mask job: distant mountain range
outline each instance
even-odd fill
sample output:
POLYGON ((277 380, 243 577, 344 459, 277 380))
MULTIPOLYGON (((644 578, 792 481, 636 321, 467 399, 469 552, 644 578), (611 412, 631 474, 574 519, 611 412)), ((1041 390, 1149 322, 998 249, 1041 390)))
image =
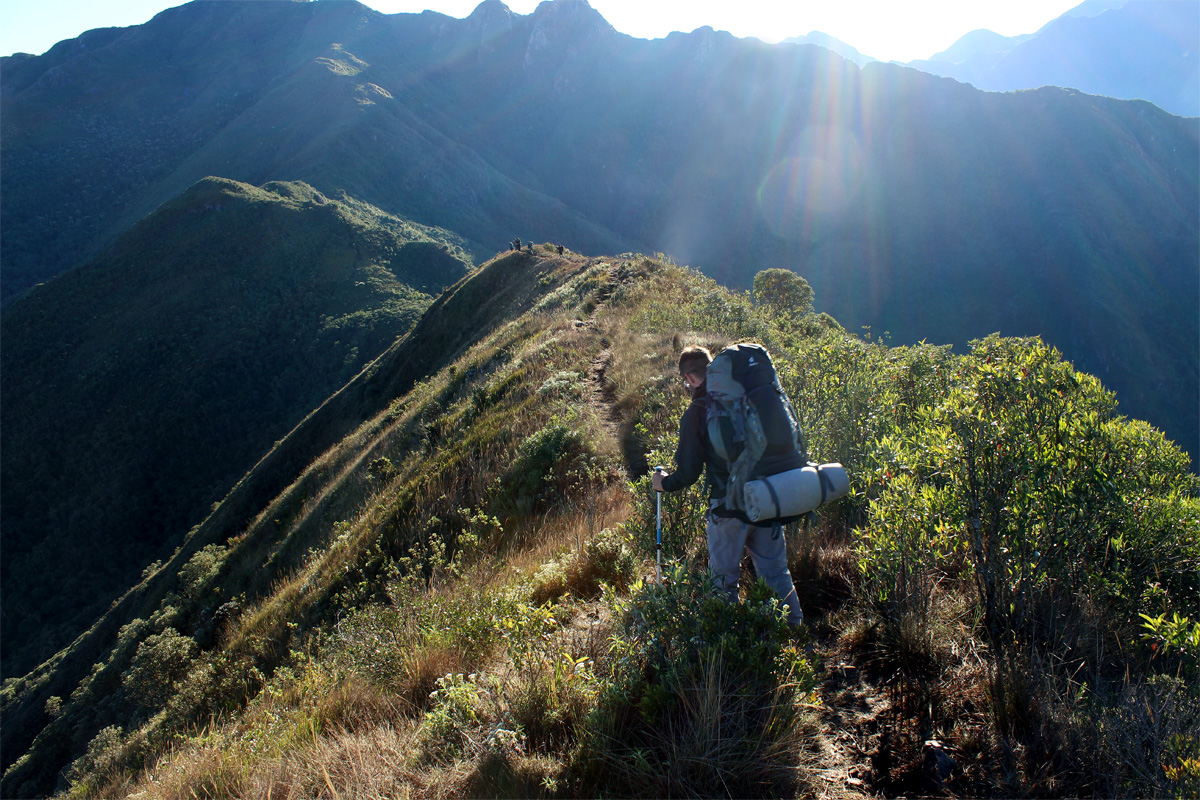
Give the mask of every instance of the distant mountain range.
MULTIPOLYGON (((1147 100, 1172 113, 1185 116, 1200 116, 1200 4, 1191 0, 1087 0, 1034 32, 1009 37, 984 28, 967 33, 945 50, 927 58, 909 61, 906 65, 935 75, 946 76, 988 91, 1010 91, 1058 86, 1116 98, 1147 100)), ((814 44, 828 49, 861 66, 879 60, 827 34, 815 31, 806 35, 787 38, 783 43, 814 44)))
POLYGON ((1118 98, 1147 100, 1172 113, 1187 116, 1200 116, 1200 4, 1191 0, 1090 0, 1031 34, 1006 38, 985 29, 969 33, 945 51, 928 59, 909 62, 909 66, 969 83, 983 90, 1007 91, 1055 85, 1118 98))
MULTIPOLYGON (((382 15, 354 2, 292 3, 195 0, 133 28, 92 31, 38 56, 7 57, 0 66, 0 106, 3 324, 5 570, 55 556, 28 545, 80 502, 151 549, 165 547, 267 447, 412 324, 409 313, 512 239, 559 242, 578 252, 660 251, 734 286, 746 287, 759 269, 783 266, 807 277, 822 309, 852 330, 957 345, 990 333, 1039 334, 1118 393, 1123 413, 1150 420, 1195 455, 1200 449, 1198 354, 1200 335, 1200 120, 1180 118, 1151 105, 1053 88, 999 95, 890 63, 858 66, 814 44, 768 45, 704 29, 647 42, 619 34, 583 0, 552 0, 525 17, 489 0, 463 21, 434 13, 382 15), (216 447, 229 460, 200 455, 185 498, 174 479, 194 447, 216 447), (171 455, 157 450, 162 425, 181 432, 171 455)), ((93 520, 67 520, 77 542, 93 520)), ((44 644, 70 636, 71 622, 44 644)))

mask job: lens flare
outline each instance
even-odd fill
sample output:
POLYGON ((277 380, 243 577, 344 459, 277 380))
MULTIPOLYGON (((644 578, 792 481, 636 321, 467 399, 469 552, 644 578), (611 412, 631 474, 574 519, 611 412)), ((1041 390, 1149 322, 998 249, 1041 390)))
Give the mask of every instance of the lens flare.
POLYGON ((795 240, 810 240, 818 236, 822 227, 836 222, 855 201, 861 191, 864 175, 864 154, 856 134, 840 126, 808 127, 796 142, 790 156, 782 160, 771 169, 759 187, 757 195, 758 207, 770 229, 779 236, 795 240))

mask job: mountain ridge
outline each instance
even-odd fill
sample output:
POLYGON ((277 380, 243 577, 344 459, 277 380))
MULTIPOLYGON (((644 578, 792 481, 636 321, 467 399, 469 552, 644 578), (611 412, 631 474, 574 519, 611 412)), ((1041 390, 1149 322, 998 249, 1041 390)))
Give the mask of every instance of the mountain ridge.
POLYGON ((961 80, 987 91, 1012 91, 1050 85, 1069 87, 1093 94, 1151 101, 1173 114, 1191 117, 1200 116, 1200 59, 1194 43, 1200 36, 1200 11, 1194 3, 1171 0, 1134 0, 1123 3, 1104 3, 1090 9, 1084 4, 1045 25, 1036 33, 1018 37, 997 37, 984 51, 972 52, 975 46, 968 38, 985 32, 968 33, 946 52, 908 63, 911 67, 961 80))
MULTIPOLYGON (((89 662, 112 646, 119 630, 133 620, 151 615, 154 606, 164 601, 179 569, 205 547, 222 544, 249 528, 270 547, 275 533, 260 517, 283 494, 294 491, 326 451, 348 447, 342 442, 361 426, 385 426, 390 405, 418 382, 460 356, 464 347, 491 332, 498 323, 511 320, 544 296, 548 280, 562 280, 564 261, 522 253, 515 253, 492 261, 487 268, 465 278, 442 294, 423 315, 422 321, 311 412, 260 459, 186 538, 169 560, 153 569, 153 573, 123 596, 71 645, 16 683, 23 686, 17 702, 5 702, 3 738, 5 780, 15 788, 29 777, 12 778, 8 773, 17 756, 31 746, 40 728, 36 722, 48 697, 67 693, 70 686, 83 678, 89 662)), ((286 572, 288 566, 275 564, 273 577, 256 576, 260 592, 286 572)), ((591 264, 585 261, 570 268, 567 275, 577 273, 591 264)), ((41 758, 62 758, 53 751, 41 758)), ((44 773, 38 780, 44 784, 51 777, 44 773)))
MULTIPOLYGON (((420 795, 674 794, 708 774, 665 769, 678 740, 662 737, 655 710, 676 715, 675 700, 718 690, 756 706, 784 686, 795 686, 777 712, 819 689, 831 706, 826 720, 771 716, 773 734, 762 733, 750 710, 669 717, 695 733, 718 720, 749 720, 750 729, 719 727, 720 741, 744 743, 755 758, 722 764, 727 778, 755 793, 767 774, 794 795, 817 788, 833 769, 851 797, 951 780, 961 794, 981 796, 1073 778, 1090 751, 1065 764, 1031 749, 1018 763, 1037 779, 1006 778, 1006 748, 1040 734, 1005 729, 1003 713, 983 700, 1010 680, 979 668, 989 624, 1017 634, 1042 623, 988 607, 970 579, 932 604, 918 591, 919 608, 947 615, 924 622, 887 606, 895 573, 947 587, 940 559, 991 581, 986 564, 932 536, 968 535, 970 492, 985 505, 998 559, 1024 546, 1042 546, 1050 600, 1061 586, 1103 603, 1053 604, 1066 677, 1093 666, 1096 712, 1074 732, 1145 702, 1139 688, 1169 676, 1175 664, 1131 644, 1119 665, 1090 660, 1093 647, 1073 648, 1076 631, 1134 642, 1144 578, 1157 580, 1156 604, 1194 614, 1196 481, 1182 452, 1147 425, 1117 417, 1111 394, 1038 341, 991 337, 960 357, 944 346, 894 347, 845 333, 833 319, 730 291, 693 271, 639 255, 589 258, 538 244, 530 250, 502 252, 444 293, 410 332, 289 433, 215 509, 167 564, 155 568, 86 635, 39 671, 3 685, 4 795, 187 796, 193 790, 234 797, 303 786, 349 795, 409 789, 420 795), (669 460, 685 398, 674 375, 679 349, 697 341, 715 349, 734 339, 766 343, 797 410, 814 458, 846 464, 856 491, 821 512, 820 524, 788 532, 791 563, 816 649, 839 666, 824 673, 806 659, 772 603, 748 587, 745 605, 724 603, 703 587, 703 494, 698 487, 663 498, 660 529, 646 465, 669 460), (921 729, 909 703, 953 677, 954 692, 933 705, 951 753, 979 766, 954 778, 925 777, 921 735, 871 751, 903 767, 877 766, 864 743, 835 760, 828 751, 869 696, 879 725, 921 729), (476 746, 495 725, 510 725, 519 747, 498 751, 476 746), (900 625, 917 625, 933 642, 908 648, 889 643, 900 625), (670 671, 715 651, 737 666, 670 671), (894 550, 898 534, 919 542, 907 556, 894 550), (652 581, 659 545, 667 582, 652 581), (349 766, 342 764, 335 741, 349 742, 349 766), (461 696, 471 713, 446 711, 461 696), (949 625, 969 614, 991 622, 949 625), (625 750, 641 747, 645 768, 625 750)), ((1137 767, 1128 753, 1081 780, 1116 784, 1137 767)), ((1023 666, 1013 692, 1036 693, 1023 666)), ((1170 788, 1174 779, 1149 776, 1142 785, 1170 788)), ((1173 726, 1183 718, 1160 704, 1173 726)))
POLYGON ((209 177, 143 219, 93 262, 44 285, 3 316, 3 440, 5 670, 47 657, 150 563, 174 548, 180 538, 277 439, 414 324, 444 286, 468 272, 470 263, 457 236, 415 225, 348 198, 330 199, 304 184, 273 183, 260 188, 209 177))
MULTIPOLYGON (((157 81, 181 120, 200 115, 205 123, 183 137, 160 110, 151 135, 118 132, 124 120, 91 103, 9 91, 34 74, 72 76, 77 88, 94 79, 71 71, 70 49, 5 70, 5 291, 22 286, 20 262, 60 266, 103 229, 119 228, 208 173, 253 183, 300 178, 334 196, 341 191, 402 216, 457 231, 477 258, 513 239, 561 242, 580 252, 661 251, 741 287, 759 267, 784 266, 808 278, 835 318, 889 333, 898 341, 966 342, 993 332, 1043 336, 1087 370, 1106 376, 1132 415, 1148 418, 1198 453, 1200 424, 1192 407, 1168 398, 1194 396, 1195 287, 1191 268, 1197 248, 1195 157, 1200 126, 1149 107, 1056 89, 993 95, 894 65, 857 67, 818 46, 770 46, 705 29, 647 42, 616 33, 580 4, 523 16, 489 4, 464 21, 434 14, 382 16, 360 6, 218 4, 180 7, 155 19, 155 38, 182 24, 173 79, 142 70, 144 81, 157 81), (89 169, 87 126, 33 139, 32 101, 42 117, 92 120, 112 175, 82 191, 61 192, 89 169), (234 46, 241 29, 267 37, 251 62, 234 46), (1183 367, 1151 375, 1140 368, 1165 348, 1183 367), (1184 328, 1152 346, 1161 317, 1179 319, 1184 328), (125 157, 135 151, 161 154, 147 171, 125 157), (1116 357, 1128 343, 1115 330, 1136 330, 1133 356, 1116 357), (1143 275, 1162 287, 1149 296, 1143 275), (1055 298, 1070 288, 1066 312, 1055 298)), ((121 33, 76 66, 120 65, 140 57, 119 42, 157 40, 144 30, 121 33)), ((124 85, 119 69, 106 83, 124 85)))

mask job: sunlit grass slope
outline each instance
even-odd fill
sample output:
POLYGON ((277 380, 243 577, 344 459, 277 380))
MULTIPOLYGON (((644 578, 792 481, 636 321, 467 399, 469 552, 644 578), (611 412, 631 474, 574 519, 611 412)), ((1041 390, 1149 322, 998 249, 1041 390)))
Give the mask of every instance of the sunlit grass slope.
POLYGON ((1112 396, 1037 340, 987 339, 962 356, 932 345, 897 348, 846 334, 834 320, 725 290, 694 272, 639 255, 591 260, 541 249, 500 255, 445 294, 409 335, 308 418, 238 485, 178 554, 109 614, 88 648, 93 667, 67 678, 66 661, 5 690, 6 708, 38 705, 51 721, 3 781, 5 796, 57 789, 72 797, 800 796, 953 792, 960 795, 1185 795, 1196 786, 1198 503, 1186 456, 1147 425, 1114 417, 1112 396), (685 399, 673 369, 680 348, 742 339, 767 344, 800 411, 813 457, 843 462, 852 476, 852 495, 823 511, 818 525, 788 531, 791 566, 805 607, 814 657, 787 631, 771 593, 747 578, 737 607, 721 602, 704 579, 703 500, 697 488, 662 499, 664 583, 655 582, 655 508, 646 465, 669 461, 685 399), (885 709, 858 752, 829 746, 855 701, 828 689, 853 672, 885 709))

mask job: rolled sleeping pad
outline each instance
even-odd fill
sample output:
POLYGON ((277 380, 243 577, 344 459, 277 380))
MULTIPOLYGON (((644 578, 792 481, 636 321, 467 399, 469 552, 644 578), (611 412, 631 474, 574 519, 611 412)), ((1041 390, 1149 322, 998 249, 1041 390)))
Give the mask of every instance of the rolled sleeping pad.
POLYGON ((814 464, 747 482, 744 488, 745 512, 751 521, 767 520, 804 514, 824 504, 845 496, 849 491, 849 481, 845 470, 840 463, 828 463, 818 465, 814 464))

